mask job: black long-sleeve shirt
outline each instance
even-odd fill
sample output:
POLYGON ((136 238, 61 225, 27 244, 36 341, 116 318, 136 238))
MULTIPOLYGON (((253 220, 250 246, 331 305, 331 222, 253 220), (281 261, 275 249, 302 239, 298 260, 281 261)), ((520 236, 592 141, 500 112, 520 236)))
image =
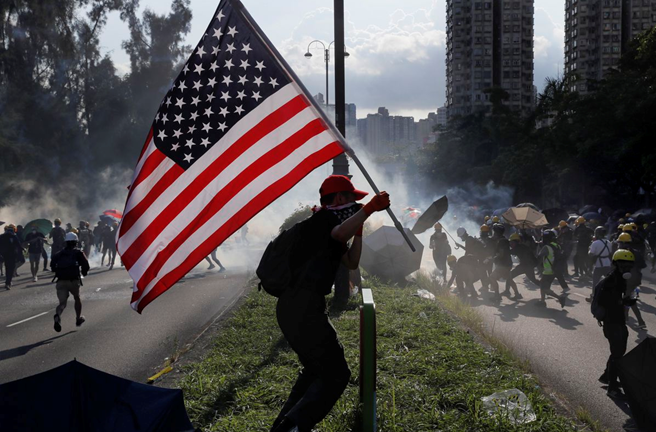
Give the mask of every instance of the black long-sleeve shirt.
POLYGON ((605 314, 604 323, 622 324, 626 324, 624 306, 632 301, 624 298, 627 286, 627 282, 617 268, 614 271, 600 281, 597 285, 595 289, 599 296, 598 303, 605 308, 605 314))

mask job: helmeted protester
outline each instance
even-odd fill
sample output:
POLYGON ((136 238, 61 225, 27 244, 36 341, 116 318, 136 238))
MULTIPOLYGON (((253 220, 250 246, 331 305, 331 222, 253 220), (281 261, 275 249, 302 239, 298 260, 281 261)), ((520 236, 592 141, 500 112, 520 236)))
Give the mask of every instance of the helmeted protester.
POLYGON ((482 258, 481 264, 485 271, 487 279, 489 279, 492 273, 493 269, 493 259, 496 252, 496 240, 492 238, 492 230, 491 225, 482 225, 480 228, 480 235, 479 233, 480 240, 484 246, 484 254, 482 258))
POLYGON ((66 232, 61 226, 61 219, 57 218, 54 221, 55 228, 54 226, 48 236, 52 240, 51 253, 51 257, 57 253, 64 248, 65 244, 65 238, 66 232))
POLYGON ((22 256, 22 248, 19 240, 15 233, 16 229, 15 225, 9 223, 4 229, 4 233, 0 237, 0 254, 3 258, 5 269, 5 289, 8 290, 12 287, 12 281, 15 274, 15 270, 16 264, 22 256))
POLYGON ((357 190, 346 176, 328 176, 320 187, 321 207, 307 220, 296 226, 303 241, 294 244, 290 258, 290 267, 292 271, 292 283, 279 297, 276 309, 277 320, 285 338, 298 355, 303 367, 291 392, 272 428, 271 432, 286 432, 293 431, 308 432, 328 414, 345 389, 351 374, 344 356, 344 352, 326 312, 325 296, 331 292, 340 263, 353 270, 358 267, 362 244, 362 227, 367 218, 375 212, 384 210, 390 206, 389 196, 385 191, 373 197, 369 203, 363 206, 355 202, 364 198, 368 193, 357 190), (349 249, 346 242, 353 239, 349 249))
POLYGON ((78 247, 84 252, 87 257, 90 255, 91 248, 92 234, 88 227, 88 223, 85 221, 80 221, 79 223, 77 236, 78 235, 79 242, 78 247))
POLYGON ((543 245, 537 257, 541 259, 543 269, 540 284, 541 299, 539 305, 546 305, 546 296, 549 295, 557 299, 564 309, 567 297, 566 293, 559 295, 554 292, 551 288, 551 284, 555 279, 558 271, 559 261, 558 255, 560 253, 560 245, 557 244, 555 232, 548 230, 543 233, 543 245))
POLYGON ((483 242, 475 237, 469 235, 464 227, 459 227, 456 232, 458 237, 464 242, 464 245, 456 243, 457 247, 464 249, 467 255, 472 255, 477 261, 477 263, 472 270, 476 276, 476 280, 481 280, 482 285, 481 292, 489 290, 489 278, 485 266, 485 261, 487 258, 488 253, 483 242))
POLYGON ((521 299, 522 297, 519 292, 516 284, 511 276, 512 265, 513 267, 509 241, 504 237, 505 227, 501 224, 493 224, 493 234, 492 239, 495 243, 495 251, 493 259, 494 269, 490 277, 490 281, 491 287, 495 294, 496 300, 500 300, 499 285, 497 280, 504 279, 506 285, 503 295, 510 296, 511 288, 515 294, 514 300, 521 299))
MULTIPOLYGON (((616 243, 618 250, 628 250, 634 255, 634 264, 631 270, 631 277, 626 281, 627 289, 626 295, 629 296, 635 293, 636 299, 639 298, 639 287, 642 282, 642 269, 646 267, 646 262, 644 256, 640 250, 634 248, 633 236, 627 232, 623 232, 619 237, 616 243)), ((624 309, 627 319, 630 308, 634 313, 638 322, 638 329, 644 330, 647 328, 646 323, 642 317, 637 301, 624 309)))
POLYGON ((474 288, 474 284, 480 277, 480 273, 475 269, 479 264, 478 258, 470 254, 466 254, 458 260, 454 255, 449 255, 447 258, 447 262, 451 272, 451 277, 446 286, 451 287, 455 280, 458 296, 465 298, 468 294, 473 298, 477 298, 478 294, 474 288))
POLYGON ((116 253, 115 234, 115 230, 110 225, 105 225, 101 234, 102 240, 102 249, 101 266, 105 266, 104 265, 105 256, 108 255, 108 261, 107 266, 112 270, 115 257, 116 253))
MULTIPOLYGON (((521 241, 521 237, 518 233, 514 233, 509 237, 510 247, 510 251, 512 255, 516 256, 519 262, 517 266, 512 269, 510 277, 513 279, 521 275, 525 275, 529 280, 537 286, 541 286, 535 275, 535 268, 537 264, 537 260, 532 248, 529 247, 526 243, 521 241)), ((519 294, 519 298, 521 298, 521 294, 519 294)))
POLYGON ((451 254, 451 248, 448 242, 448 239, 446 235, 443 231, 442 225, 439 222, 434 225, 434 232, 431 236, 429 242, 429 247, 432 251, 432 256, 437 269, 445 280, 447 279, 447 256, 451 254))
POLYGON ((39 263, 44 251, 45 236, 33 226, 30 232, 26 234, 24 243, 26 243, 28 247, 28 254, 30 263, 30 267, 33 279, 33 282, 38 282, 38 277, 39 263))
POLYGON ((592 241, 593 233, 591 229, 586 226, 586 219, 580 216, 576 221, 576 227, 574 231, 574 237, 576 240, 576 249, 574 259, 574 276, 585 276, 583 275, 591 276, 590 263, 588 257, 588 251, 592 241))
POLYGON ((613 264, 613 271, 601 280, 595 287, 595 297, 592 308, 596 318, 602 323, 604 335, 608 341, 610 349, 610 355, 604 373, 600 376, 599 381, 608 385, 607 395, 611 397, 623 399, 624 395, 621 390, 618 378, 618 361, 626 354, 628 335, 626 323, 625 307, 635 304, 635 298, 626 295, 627 291, 627 280, 631 278, 632 273, 635 262, 635 256, 630 250, 620 249, 614 253, 612 260, 613 264), (596 303, 604 309, 602 314, 595 313, 596 303))
MULTIPOLYGON (((604 226, 598 226, 595 230, 595 235, 592 243, 589 249, 589 256, 593 263, 592 288, 596 286, 601 279, 601 277, 607 274, 611 271, 613 248, 611 242, 605 239, 606 232, 604 226)), ((592 299, 592 294, 586 300, 591 301, 592 299)))
MULTIPOLYGON (((567 222, 562 219, 559 223, 557 231, 558 233, 557 240, 561 247, 565 258, 567 261, 571 257, 573 249, 575 244, 574 239, 574 232, 567 222)), ((564 275, 569 276, 569 273, 567 267, 565 267, 564 275)))
POLYGON ((85 317, 81 315, 82 309, 82 305, 80 297, 80 288, 82 285, 81 277, 86 276, 90 268, 87 258, 81 250, 77 248, 78 238, 76 234, 71 232, 66 234, 65 240, 66 242, 65 248, 53 256, 51 260, 51 267, 54 272, 57 280, 56 289, 59 304, 56 309, 56 313, 54 316, 54 328, 56 332, 61 332, 61 316, 66 306, 69 295, 73 295, 75 302, 76 322, 76 326, 81 326, 85 321, 85 317))
POLYGON ((99 221, 95 227, 94 227, 93 232, 94 244, 96 249, 96 253, 101 251, 102 243, 102 233, 106 224, 103 221, 99 221))

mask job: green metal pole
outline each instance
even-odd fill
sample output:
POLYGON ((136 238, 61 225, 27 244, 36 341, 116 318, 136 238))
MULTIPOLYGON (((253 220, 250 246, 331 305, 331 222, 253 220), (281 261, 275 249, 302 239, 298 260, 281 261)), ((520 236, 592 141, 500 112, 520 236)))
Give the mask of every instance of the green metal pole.
POLYGON ((362 422, 363 432, 373 432, 377 430, 376 419, 376 326, 375 305, 371 289, 362 289, 362 304, 360 307, 360 397, 362 405, 362 422))

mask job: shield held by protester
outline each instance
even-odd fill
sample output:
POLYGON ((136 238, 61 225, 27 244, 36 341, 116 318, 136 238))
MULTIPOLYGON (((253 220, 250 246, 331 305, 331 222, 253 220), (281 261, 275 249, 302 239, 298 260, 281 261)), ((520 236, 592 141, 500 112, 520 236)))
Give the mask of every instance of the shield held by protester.
POLYGON ((15 381, 0 385, 0 429, 10 431, 64 431, 68 432, 97 431, 142 431, 173 432, 194 430, 185 409, 182 391, 178 389, 166 389, 134 382, 94 369, 74 360, 51 370, 15 381))
POLYGON ((422 233, 433 227, 435 223, 439 222, 448 210, 448 200, 446 196, 444 196, 436 201, 421 215, 412 228, 412 233, 417 235, 422 233))
POLYGON ((417 250, 414 254, 408 247, 402 235, 395 227, 383 226, 363 239, 362 253, 360 264, 369 274, 394 281, 401 281, 407 276, 420 269, 423 252, 423 245, 408 228, 404 230, 417 250))
POLYGON ((530 207, 513 207, 508 209, 503 215, 508 224, 523 229, 536 229, 547 226, 549 223, 544 215, 530 207))
POLYGON ((631 409, 633 418, 641 429, 647 431, 656 431, 656 368, 656 339, 648 337, 621 359, 618 365, 620 379, 631 409))

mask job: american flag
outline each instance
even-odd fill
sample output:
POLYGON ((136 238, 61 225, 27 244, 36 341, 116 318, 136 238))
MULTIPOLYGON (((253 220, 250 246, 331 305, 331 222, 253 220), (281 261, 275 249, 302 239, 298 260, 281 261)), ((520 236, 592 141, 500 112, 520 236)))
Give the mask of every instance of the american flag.
POLYGON ((222 0, 207 30, 163 100, 156 115, 136 168, 117 237, 117 249, 134 283, 131 305, 138 312, 173 285, 245 223, 316 168, 345 151, 340 138, 321 116, 275 49, 269 45, 237 1, 222 0))

